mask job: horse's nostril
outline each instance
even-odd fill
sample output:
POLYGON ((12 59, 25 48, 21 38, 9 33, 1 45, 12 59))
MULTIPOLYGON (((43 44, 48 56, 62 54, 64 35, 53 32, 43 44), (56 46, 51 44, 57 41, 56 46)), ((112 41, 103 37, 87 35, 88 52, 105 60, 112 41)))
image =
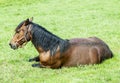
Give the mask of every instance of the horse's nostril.
POLYGON ((9 44, 9 45, 12 49, 12 44, 10 43, 9 44))

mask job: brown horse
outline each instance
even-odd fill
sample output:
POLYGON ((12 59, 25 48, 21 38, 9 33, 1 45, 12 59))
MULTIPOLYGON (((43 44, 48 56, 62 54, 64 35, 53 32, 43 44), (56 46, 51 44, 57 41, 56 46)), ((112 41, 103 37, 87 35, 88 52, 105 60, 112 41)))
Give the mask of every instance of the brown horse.
POLYGON ((10 43, 8 44, 12 47, 11 48, 15 50, 16 49, 19 47, 21 47, 27 43, 27 42, 31 41, 37 50, 39 54, 38 56, 28 60, 31 62, 32 61, 40 61, 38 62, 40 63, 36 64, 31 65, 34 67, 38 66, 37 67, 55 68, 67 67, 76 66, 90 64, 98 64, 105 60, 105 59, 112 58, 113 56, 113 55, 107 44, 103 41, 98 38, 94 37, 84 38, 77 38, 66 40, 62 39, 48 31, 44 28, 41 26, 37 24, 32 22, 32 18, 30 19, 25 20, 19 24, 15 30, 15 34, 10 43))

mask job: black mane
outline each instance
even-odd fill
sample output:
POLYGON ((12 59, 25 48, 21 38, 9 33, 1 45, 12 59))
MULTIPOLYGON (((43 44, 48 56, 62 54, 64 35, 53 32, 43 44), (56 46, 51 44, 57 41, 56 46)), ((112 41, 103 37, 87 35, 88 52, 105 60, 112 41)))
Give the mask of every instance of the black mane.
POLYGON ((35 47, 41 46, 43 50, 47 51, 50 50, 50 55, 54 55, 55 54, 58 47, 58 45, 60 49, 60 53, 64 52, 68 47, 69 43, 68 44, 68 40, 64 40, 60 38, 48 31, 46 29, 39 25, 34 23, 32 23, 32 31, 31 29, 32 36, 32 43, 33 43, 35 47))

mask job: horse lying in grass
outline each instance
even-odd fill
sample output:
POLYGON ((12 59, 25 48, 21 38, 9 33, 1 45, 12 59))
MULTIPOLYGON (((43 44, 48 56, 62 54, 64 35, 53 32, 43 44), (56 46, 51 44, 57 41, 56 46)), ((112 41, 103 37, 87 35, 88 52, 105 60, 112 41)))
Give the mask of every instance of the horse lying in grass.
POLYGON ((31 19, 27 19, 23 21, 19 24, 15 30, 15 34, 9 44, 11 47, 11 48, 15 50, 16 49, 23 46, 24 45, 28 42, 31 41, 37 50, 39 54, 39 55, 31 59, 29 59, 30 63, 32 61, 37 61, 40 63, 36 64, 31 65, 34 67, 38 66, 37 67, 54 68, 69 67, 82 65, 93 64, 98 64, 105 60, 113 57, 113 55, 111 51, 106 43, 100 39, 96 37, 82 38, 75 38, 67 40, 65 40, 57 36, 46 30, 46 29, 39 25, 33 22, 32 21, 32 17, 31 19))

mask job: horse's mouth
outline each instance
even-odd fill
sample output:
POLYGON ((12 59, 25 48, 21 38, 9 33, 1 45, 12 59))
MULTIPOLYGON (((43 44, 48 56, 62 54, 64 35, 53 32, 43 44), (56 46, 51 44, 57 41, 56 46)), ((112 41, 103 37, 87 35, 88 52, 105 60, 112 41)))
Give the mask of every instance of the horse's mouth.
POLYGON ((22 42, 21 44, 15 43, 14 44, 10 43, 9 44, 12 49, 15 50, 19 48, 21 48, 27 44, 27 42, 22 42))
POLYGON ((17 48, 19 47, 15 46, 10 47, 14 50, 19 49, 17 48))

